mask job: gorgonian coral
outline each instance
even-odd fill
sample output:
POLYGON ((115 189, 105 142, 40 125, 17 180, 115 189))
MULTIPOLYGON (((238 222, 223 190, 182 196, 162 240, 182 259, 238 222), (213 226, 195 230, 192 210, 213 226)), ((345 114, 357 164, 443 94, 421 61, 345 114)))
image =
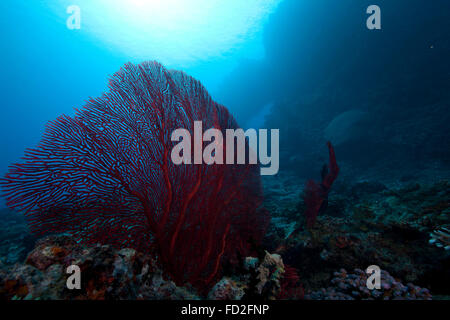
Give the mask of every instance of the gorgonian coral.
POLYGON ((232 262, 238 252, 245 257, 249 252, 249 242, 260 241, 268 222, 268 214, 260 208, 262 192, 258 165, 182 164, 177 166, 171 162, 170 151, 174 145, 170 135, 176 128, 185 128, 193 134, 193 121, 202 121, 203 127, 223 130, 237 128, 237 124, 226 108, 214 102, 200 82, 182 72, 168 70, 156 62, 147 62, 139 65, 127 64, 110 79, 108 91, 99 98, 92 99, 72 117, 62 116, 49 123, 37 148, 27 150, 22 163, 11 166, 4 179, 0 182, 9 207, 25 212, 32 231, 37 234, 68 233, 77 240, 89 244, 100 242, 122 247, 131 247, 143 250, 155 249, 169 274, 179 283, 189 282, 204 288, 220 274, 221 262, 225 259, 232 262))

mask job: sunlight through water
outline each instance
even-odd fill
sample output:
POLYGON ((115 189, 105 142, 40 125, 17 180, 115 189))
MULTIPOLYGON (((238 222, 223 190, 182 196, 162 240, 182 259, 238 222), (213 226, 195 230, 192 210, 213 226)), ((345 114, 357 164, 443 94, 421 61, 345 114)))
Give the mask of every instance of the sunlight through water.
POLYGON ((169 65, 189 65, 198 61, 223 57, 240 47, 244 42, 252 39, 262 27, 264 22, 270 13, 274 11, 280 0, 125 0, 78 0, 62 0, 56 5, 52 8, 62 16, 69 16, 61 9, 71 5, 78 5, 81 11, 81 32, 85 32, 99 40, 105 42, 114 49, 119 50, 133 59, 147 59, 151 57, 169 65))

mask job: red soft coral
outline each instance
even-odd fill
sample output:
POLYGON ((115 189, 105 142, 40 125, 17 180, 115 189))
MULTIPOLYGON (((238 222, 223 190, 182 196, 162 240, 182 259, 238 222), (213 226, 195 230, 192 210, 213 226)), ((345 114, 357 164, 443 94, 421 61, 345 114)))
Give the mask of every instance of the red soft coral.
POLYGON ((322 170, 322 182, 320 183, 313 180, 308 180, 305 187, 304 194, 304 200, 306 208, 304 213, 306 217, 308 227, 312 227, 315 223, 318 213, 326 208, 328 201, 328 194, 333 183, 338 176, 339 170, 336 159, 334 149, 331 143, 327 141, 327 145, 329 150, 329 165, 322 170))

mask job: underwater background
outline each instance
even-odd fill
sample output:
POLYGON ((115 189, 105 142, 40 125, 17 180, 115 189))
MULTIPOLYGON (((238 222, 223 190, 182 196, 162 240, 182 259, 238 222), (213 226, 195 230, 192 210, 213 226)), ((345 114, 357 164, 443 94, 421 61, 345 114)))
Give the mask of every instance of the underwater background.
POLYGON ((84 247, 67 236, 41 238, 31 234, 23 215, 7 208, 4 196, 0 200, 0 295, 2 299, 247 299, 447 299, 450 295, 450 2, 446 0, 351 1, 317 0, 278 0, 218 1, 196 0, 35 1, 8 0, 0 2, 2 47, 0 141, 0 176, 4 177, 10 165, 21 161, 25 149, 35 147, 43 135, 46 124, 62 115, 72 116, 92 97, 99 97, 108 90, 108 79, 127 62, 139 63, 155 60, 168 69, 180 70, 200 81, 215 101, 225 106, 242 128, 274 128, 280 130, 280 170, 276 176, 262 176, 263 204, 271 218, 263 238, 239 264, 232 259, 219 259, 221 274, 207 287, 169 278, 155 257, 127 248, 102 245, 84 247), (334 161, 326 145, 332 142, 339 173, 328 186, 313 224, 308 223, 310 181, 324 181, 323 165, 334 161), (87 274, 81 293, 67 290, 62 267, 75 260, 87 274), (382 268, 382 289, 371 291, 364 286, 367 276, 364 271, 370 264, 382 268), (366 8, 373 4, 381 7, 381 30, 368 30, 366 8), (81 8, 81 29, 69 29, 66 24, 70 4, 81 8))

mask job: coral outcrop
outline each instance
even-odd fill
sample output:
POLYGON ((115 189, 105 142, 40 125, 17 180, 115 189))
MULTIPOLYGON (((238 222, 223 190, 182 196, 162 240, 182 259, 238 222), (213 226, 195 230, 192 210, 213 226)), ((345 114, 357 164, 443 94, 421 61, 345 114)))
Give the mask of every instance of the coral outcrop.
POLYGON ((199 299, 193 287, 179 287, 163 272, 159 263, 153 258, 130 248, 118 250, 109 245, 97 245, 89 247, 81 246, 67 236, 52 236, 40 240, 35 248, 29 255, 24 264, 17 264, 10 268, 0 270, 0 299, 25 299, 80 300, 157 299, 199 299), (68 289, 66 283, 69 275, 66 270, 69 265, 77 265, 81 272, 81 289, 68 289))
POLYGON ((368 276, 362 269, 355 269, 353 273, 348 273, 344 268, 339 271, 334 273, 334 277, 331 281, 333 286, 309 293, 305 295, 305 299, 322 300, 431 300, 432 297, 428 289, 419 287, 411 283, 404 285, 398 280, 391 276, 388 272, 381 270, 381 285, 380 289, 368 289, 366 284, 368 276))

